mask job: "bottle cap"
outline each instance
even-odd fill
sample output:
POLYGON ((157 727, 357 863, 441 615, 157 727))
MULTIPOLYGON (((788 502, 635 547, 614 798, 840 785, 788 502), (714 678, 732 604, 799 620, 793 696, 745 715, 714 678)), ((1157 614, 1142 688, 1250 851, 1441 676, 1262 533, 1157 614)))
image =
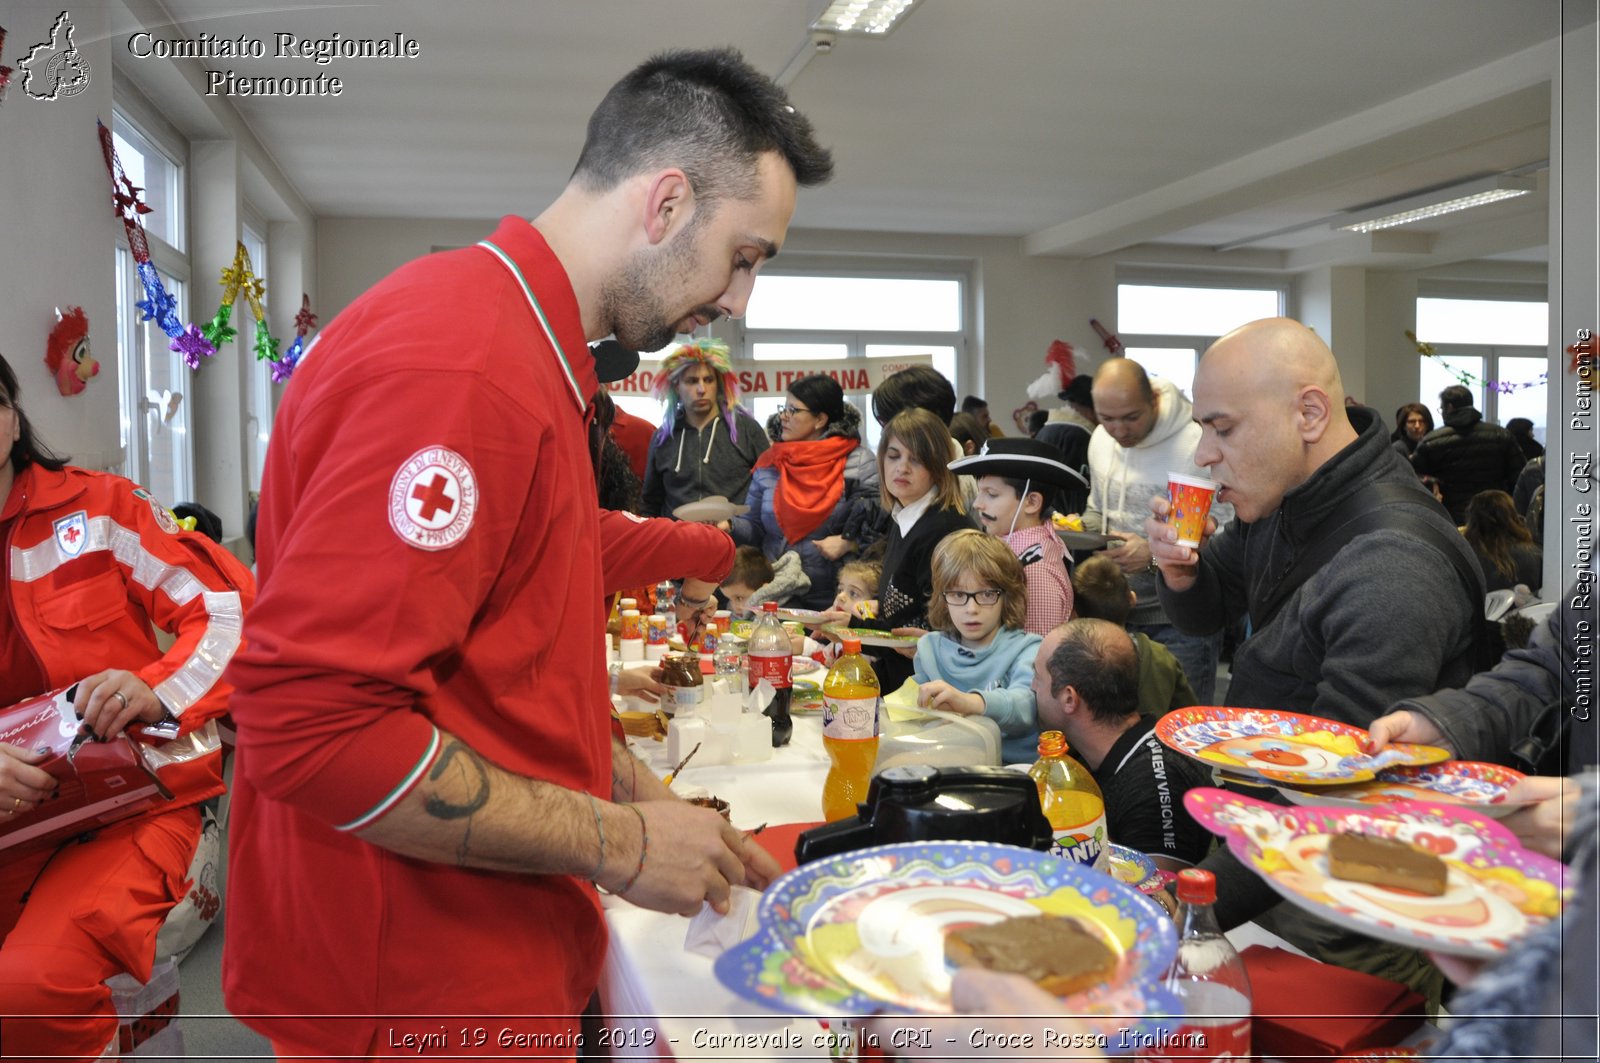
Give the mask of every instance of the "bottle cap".
POLYGON ((1068 749, 1064 733, 1058 730, 1042 731, 1039 737, 1037 749, 1041 756, 1063 755, 1068 749))
POLYGON ((768 601, 763 603, 763 610, 767 613, 776 613, 778 609, 778 603, 775 601, 768 601))
POLYGON ((1211 872, 1199 869, 1186 869, 1177 873, 1176 897, 1180 903, 1197 904, 1214 904, 1216 900, 1216 887, 1215 876, 1211 872))
POLYGON ((851 638, 847 637, 842 640, 843 652, 847 654, 859 654, 861 651, 861 642, 859 638, 851 638))

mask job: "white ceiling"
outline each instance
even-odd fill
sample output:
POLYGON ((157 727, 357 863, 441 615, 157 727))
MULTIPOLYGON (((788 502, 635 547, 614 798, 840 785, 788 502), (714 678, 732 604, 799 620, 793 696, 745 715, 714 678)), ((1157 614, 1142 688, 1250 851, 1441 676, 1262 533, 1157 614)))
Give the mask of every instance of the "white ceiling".
MULTIPOLYGON (((1560 0, 923 0, 886 40, 843 39, 803 68, 789 92, 837 155, 834 182, 802 193, 795 227, 1018 237, 1033 254, 1092 255, 1142 243, 1215 248, 1446 183, 1538 164, 1549 157, 1549 84, 1562 11, 1560 0)), ((733 44, 761 69, 777 75, 803 47, 822 0, 420 0, 268 8, 246 0, 163 0, 179 26, 157 34, 264 37, 284 30, 305 37, 415 37, 422 50, 418 60, 205 60, 250 76, 337 74, 346 86, 340 98, 231 98, 313 212, 326 217, 484 218, 536 209, 559 193, 576 158, 588 113, 615 78, 657 49, 733 44)), ((1325 224, 1246 244, 1239 261, 1295 269, 1317 264, 1543 257, 1546 196, 1542 193, 1372 238, 1332 233, 1325 224)), ((118 72, 150 86, 155 61, 118 56, 118 72)))

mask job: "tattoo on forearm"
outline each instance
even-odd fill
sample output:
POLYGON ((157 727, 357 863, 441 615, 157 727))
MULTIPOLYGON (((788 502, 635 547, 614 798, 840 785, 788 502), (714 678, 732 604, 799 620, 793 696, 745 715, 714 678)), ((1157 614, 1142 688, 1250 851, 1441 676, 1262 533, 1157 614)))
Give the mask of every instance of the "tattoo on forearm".
POLYGON ((469 854, 472 829, 471 817, 488 803, 490 789, 490 776, 480 757, 468 747, 457 741, 451 741, 443 750, 429 774, 430 781, 438 782, 454 762, 462 796, 448 798, 436 792, 428 793, 423 806, 428 815, 441 820, 466 819, 465 830, 457 851, 458 862, 464 864, 469 854))

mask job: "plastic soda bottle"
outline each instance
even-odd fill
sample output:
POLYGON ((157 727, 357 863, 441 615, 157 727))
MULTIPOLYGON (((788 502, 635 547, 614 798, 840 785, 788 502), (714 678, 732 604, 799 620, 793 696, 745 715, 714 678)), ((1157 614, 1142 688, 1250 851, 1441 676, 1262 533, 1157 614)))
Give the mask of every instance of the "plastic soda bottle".
POLYGON ((1055 838, 1051 853, 1105 871, 1108 859, 1105 807, 1102 793, 1093 777, 1083 765, 1068 755, 1068 746, 1062 731, 1042 731, 1038 745, 1039 759, 1028 773, 1038 787, 1043 812, 1051 824, 1055 838))
POLYGON ((832 763, 822 793, 823 816, 829 822, 856 814, 859 803, 865 801, 879 747, 881 690, 879 681, 867 658, 860 653, 860 639, 844 638, 842 654, 829 670, 823 684, 823 743, 832 763))
POLYGON ((749 688, 754 692, 764 680, 775 690, 772 699, 760 710, 772 720, 772 743, 775 748, 788 744, 792 733, 790 709, 792 690, 791 676, 792 649, 788 633, 777 616, 777 602, 764 602, 762 616, 751 632, 746 650, 749 688))
POLYGON ((1166 977, 1166 984, 1183 1002, 1185 1019, 1159 1046, 1139 1053, 1149 1059, 1246 1059, 1250 1053, 1252 997, 1247 969, 1238 952, 1220 930, 1213 908, 1216 898, 1216 879, 1210 871, 1187 869, 1178 873, 1177 889, 1179 945, 1177 955, 1166 977))

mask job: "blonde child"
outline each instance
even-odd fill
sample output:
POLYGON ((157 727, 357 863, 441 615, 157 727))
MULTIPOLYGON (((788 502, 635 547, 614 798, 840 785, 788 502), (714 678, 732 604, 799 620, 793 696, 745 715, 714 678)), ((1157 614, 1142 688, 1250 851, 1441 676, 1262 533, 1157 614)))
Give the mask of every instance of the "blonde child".
POLYGON ((862 605, 876 600, 878 586, 882 576, 882 564, 876 561, 854 560, 843 565, 839 571, 838 589, 832 608, 834 612, 871 619, 871 607, 862 605))
POLYGON ((929 606, 929 622, 936 628, 918 641, 914 662, 920 705, 966 715, 986 715, 1001 728, 1003 763, 1017 763, 1035 760, 1038 728, 1035 697, 1032 686, 1034 661, 1043 639, 1023 629, 1026 611, 1026 583, 1021 563, 1003 541, 975 530, 962 530, 941 540, 932 557, 933 591, 929 606))

